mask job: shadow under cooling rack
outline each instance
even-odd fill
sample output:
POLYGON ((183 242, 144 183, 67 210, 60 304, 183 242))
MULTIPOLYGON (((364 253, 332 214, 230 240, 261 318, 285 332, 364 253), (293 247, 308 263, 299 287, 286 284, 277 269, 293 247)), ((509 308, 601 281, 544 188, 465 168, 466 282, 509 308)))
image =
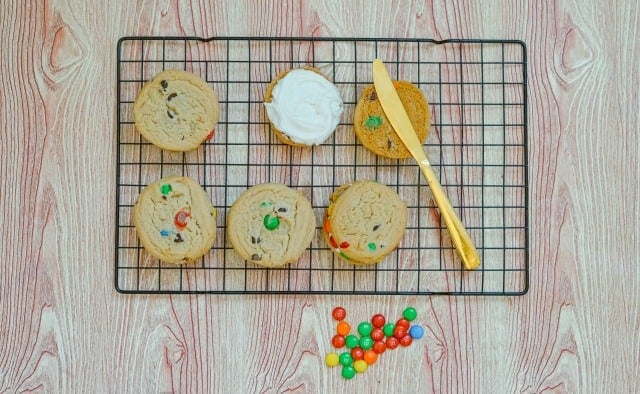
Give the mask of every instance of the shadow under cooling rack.
POLYGON ((527 292, 529 271, 526 48, 523 42, 508 40, 450 40, 441 42, 419 39, 300 38, 216 37, 207 39, 184 37, 123 37, 117 45, 117 145, 115 251, 115 287, 122 293, 376 294, 519 295, 527 292), (382 58, 393 78, 411 81, 422 90, 430 104, 433 122, 424 148, 451 202, 469 231, 481 257, 481 267, 475 271, 463 270, 426 184, 412 159, 392 160, 375 156, 356 141, 352 121, 355 104, 364 87, 372 83, 371 63, 374 58, 382 58), (312 203, 318 224, 315 238, 298 262, 281 269, 265 269, 243 261, 232 250, 226 236, 226 214, 232 203, 249 186, 265 182, 279 182, 302 191, 312 203), (218 210, 218 236, 214 246, 200 261, 184 266, 167 265, 149 255, 140 245, 131 218, 133 204, 142 187, 169 175, 188 175, 201 183, 218 210), (408 228, 401 245, 382 262, 373 266, 353 266, 335 257, 322 239, 320 226, 331 192, 341 185, 362 179, 372 179, 394 188, 407 203, 409 212, 408 228), (221 116, 214 138, 190 153, 165 152, 143 140, 133 125, 132 106, 140 87, 158 72, 172 67, 197 73, 211 85, 220 98, 221 116), (280 143, 270 130, 262 103, 266 86, 279 71, 308 65, 321 70, 338 88, 344 100, 344 113, 335 134, 322 145, 310 148, 293 147, 280 143))

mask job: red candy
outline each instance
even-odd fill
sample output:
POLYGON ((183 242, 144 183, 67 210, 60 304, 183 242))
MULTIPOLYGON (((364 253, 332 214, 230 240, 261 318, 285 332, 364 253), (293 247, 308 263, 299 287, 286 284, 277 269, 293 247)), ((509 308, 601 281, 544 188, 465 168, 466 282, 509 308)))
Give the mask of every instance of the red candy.
POLYGON ((352 358, 355 360, 361 360, 365 357, 364 356, 365 353, 363 349, 359 347, 356 347, 351 350, 351 352, 352 358))
POLYGON ((374 328, 371 332, 370 337, 375 341, 379 341, 383 339, 385 335, 381 328, 374 328))
POLYGON ((403 326, 396 326, 394 330, 394 332, 393 336, 398 339, 400 339, 407 335, 408 333, 408 329, 403 326))
POLYGON ((375 353, 380 354, 384 353, 384 350, 385 352, 387 346, 386 345, 383 341, 375 341, 372 349, 375 353))
POLYGON ((371 323, 374 327, 379 328, 383 328, 381 327, 385 325, 383 324, 387 322, 387 319, 384 318, 384 316, 378 313, 371 318, 371 323))
POLYGON ((405 347, 411 345, 413 339, 411 335, 407 334, 399 340, 400 345, 404 346, 405 347))
POLYGON ((346 241, 343 242, 339 245, 341 249, 346 249, 351 245, 346 241))
POLYGON ((333 318, 338 321, 344 320, 346 316, 346 311, 344 308, 340 307, 335 307, 332 313, 333 318))
POLYGON ((397 319, 396 326, 402 326, 406 328, 407 330, 410 328, 410 324, 409 320, 408 320, 404 318, 397 319))
POLYGON ((342 348, 345 344, 345 338, 343 335, 337 334, 332 338, 332 343, 334 347, 338 348, 342 348))
POLYGON ((186 211, 181 210, 176 213, 176 214, 174 218, 174 223, 178 229, 182 229, 186 227, 188 223, 187 222, 190 217, 190 213, 186 211))
POLYGON ((338 244, 337 243, 333 237, 334 236, 330 236, 329 238, 329 242, 331 246, 335 249, 338 248, 338 244))
POLYGON ((212 129, 208 135, 207 134, 206 141, 210 141, 213 138, 215 133, 215 129, 212 129))
POLYGON ((387 349, 393 349, 397 348, 399 344, 399 340, 397 338, 393 337, 388 337, 385 343, 387 349))

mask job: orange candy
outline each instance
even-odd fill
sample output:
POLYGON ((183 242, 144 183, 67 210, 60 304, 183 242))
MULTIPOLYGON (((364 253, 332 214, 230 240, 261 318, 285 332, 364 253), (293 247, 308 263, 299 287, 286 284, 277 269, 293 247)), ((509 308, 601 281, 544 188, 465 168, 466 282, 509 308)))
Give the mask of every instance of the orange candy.
POLYGON ((325 219, 324 224, 323 223, 324 230, 327 234, 331 233, 330 223, 328 219, 325 219))
POLYGON ((375 351, 371 350, 368 350, 364 352, 364 356, 363 359, 366 363, 370 365, 376 362, 378 357, 378 355, 375 351))
POLYGON ((345 336, 350 333, 350 326, 348 323, 344 321, 340 321, 337 326, 337 330, 338 334, 345 336))

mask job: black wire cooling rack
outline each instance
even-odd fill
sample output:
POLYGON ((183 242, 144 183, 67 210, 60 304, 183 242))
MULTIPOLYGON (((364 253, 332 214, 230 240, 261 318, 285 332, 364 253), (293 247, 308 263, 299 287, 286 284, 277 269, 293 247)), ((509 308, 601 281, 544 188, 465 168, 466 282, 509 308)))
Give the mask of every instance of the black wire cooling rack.
POLYGON ((526 46, 523 42, 510 40, 450 40, 406 39, 217 37, 206 39, 191 37, 123 37, 117 43, 117 145, 115 243, 115 288, 122 293, 394 294, 501 295, 521 295, 528 290, 528 199, 526 46), (393 160, 375 156, 358 143, 352 128, 353 109, 363 87, 372 83, 371 61, 381 57, 393 77, 414 82, 424 93, 430 103, 433 124, 424 147, 447 194, 475 243, 481 258, 481 268, 472 272, 463 269, 423 178, 413 159, 393 160), (318 225, 315 239, 298 262, 281 269, 266 269, 240 259, 231 248, 226 235, 226 214, 233 201, 249 186, 264 182, 279 182, 300 190, 312 201, 318 225), (218 237, 211 251, 195 263, 179 266, 164 263, 150 256, 140 245, 131 219, 133 203, 143 186, 168 175, 189 175, 200 182, 218 209, 218 237), (330 193, 339 186, 359 179, 372 179, 393 187, 408 204, 409 213, 408 229, 400 246, 382 262, 373 266, 353 266, 335 257, 324 242, 320 228, 330 193), (186 153, 165 152, 145 141, 133 127, 132 104, 143 83, 159 71, 170 68, 184 69, 200 75, 214 88, 220 99, 221 117, 213 139, 194 151, 186 153), (291 147, 280 143, 270 130, 262 103, 266 85, 281 70, 308 65, 318 68, 340 89, 346 108, 335 134, 323 145, 310 148, 291 147))

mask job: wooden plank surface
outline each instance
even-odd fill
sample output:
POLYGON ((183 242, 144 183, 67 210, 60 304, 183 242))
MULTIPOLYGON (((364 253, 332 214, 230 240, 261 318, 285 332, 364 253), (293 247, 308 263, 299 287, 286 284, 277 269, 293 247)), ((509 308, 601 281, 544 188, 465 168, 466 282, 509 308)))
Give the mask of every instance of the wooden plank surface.
POLYGON ((634 0, 620 1, 614 7, 602 2, 485 2, 471 6, 446 2, 213 2, 209 4, 163 1, 132 3, 57 0, 46 2, 5 1, 0 12, 0 176, 2 188, 0 198, 0 392, 467 392, 640 392, 640 285, 637 264, 640 259, 639 128, 640 44, 637 38, 640 14, 634 0), (148 35, 472 38, 515 38, 528 44, 530 228, 530 291, 523 297, 304 296, 119 295, 113 286, 115 191, 115 42, 123 35, 148 35), (322 362, 335 326, 329 313, 336 304, 346 307, 353 324, 377 312, 397 317, 406 305, 415 305, 426 328, 425 338, 408 348, 386 353, 365 374, 347 382, 322 362))

